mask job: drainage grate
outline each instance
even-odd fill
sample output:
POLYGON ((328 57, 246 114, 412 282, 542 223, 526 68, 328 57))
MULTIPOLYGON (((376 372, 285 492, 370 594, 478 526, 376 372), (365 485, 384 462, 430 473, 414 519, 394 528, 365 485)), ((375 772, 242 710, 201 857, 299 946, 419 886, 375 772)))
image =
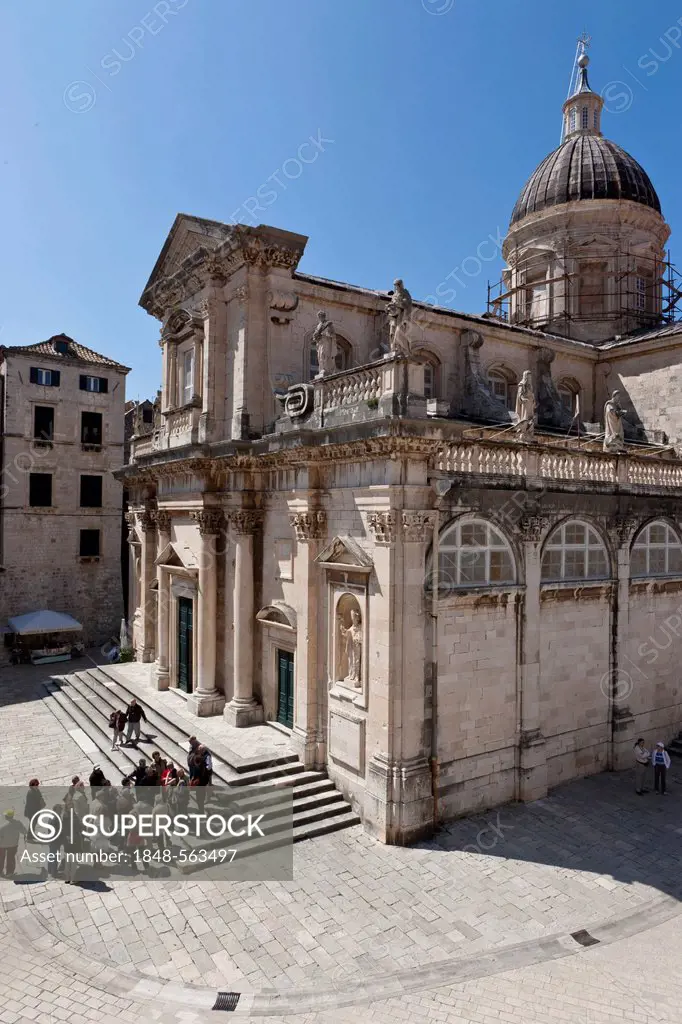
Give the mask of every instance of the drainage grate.
POLYGON ((240 998, 240 994, 232 992, 219 992, 217 995, 215 1004, 211 1009, 215 1011, 234 1011, 236 1008, 240 998))
POLYGON ((588 947, 599 943, 600 940, 596 939, 586 930, 580 930, 574 933, 571 933, 571 937, 577 942, 583 946, 588 947))

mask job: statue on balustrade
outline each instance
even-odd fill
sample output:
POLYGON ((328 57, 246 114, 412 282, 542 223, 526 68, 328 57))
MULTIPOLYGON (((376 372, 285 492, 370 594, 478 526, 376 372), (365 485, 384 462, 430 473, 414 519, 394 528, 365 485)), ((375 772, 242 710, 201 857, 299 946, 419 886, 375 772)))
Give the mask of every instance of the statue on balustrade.
POLYGON ((616 389, 604 406, 604 424, 605 428, 603 446, 604 452, 622 452, 626 450, 624 439, 624 421, 625 411, 621 406, 619 400, 620 392, 616 389))
POLYGON ((318 311, 318 322, 313 333, 312 342, 316 347, 318 366, 317 378, 325 376, 336 371, 336 354, 337 350, 336 333, 333 323, 327 319, 325 311, 318 311))
POLYGON ((413 305, 411 295, 405 287, 401 279, 395 279, 394 284, 394 289, 386 310, 389 318, 389 333, 390 349, 392 354, 405 357, 411 355, 411 340, 409 334, 413 305))
POLYGON ((530 370, 525 370, 518 385, 515 410, 517 418, 514 431, 520 440, 529 441, 533 438, 534 432, 536 409, 536 402, 530 370))

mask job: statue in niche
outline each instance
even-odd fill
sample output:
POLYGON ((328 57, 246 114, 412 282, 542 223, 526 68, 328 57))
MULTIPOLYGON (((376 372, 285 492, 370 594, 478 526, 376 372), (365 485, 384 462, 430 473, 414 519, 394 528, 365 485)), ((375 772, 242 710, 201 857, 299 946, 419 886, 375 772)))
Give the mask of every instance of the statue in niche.
POLYGON ((336 371, 336 353, 337 349, 336 334, 333 323, 327 319, 325 311, 318 311, 318 322, 313 332, 312 341, 316 348, 318 365, 318 372, 317 377, 325 376, 336 371))
POLYGON ((518 386, 515 410, 517 419, 515 431, 519 439, 529 441, 533 439, 536 409, 536 401, 533 389, 531 374, 530 370, 525 370, 518 386))
MULTIPOLYGON (((337 614, 337 621, 340 634, 345 643, 345 653, 348 672, 343 681, 358 689, 362 688, 362 658, 363 634, 360 611, 356 608, 350 608, 350 625, 345 627, 342 614, 337 614)), ((338 666, 342 666, 342 661, 338 658, 338 666)))
POLYGON ((409 356, 411 352, 411 341, 409 335, 409 328, 412 316, 412 298, 409 291, 405 288, 402 279, 395 279, 394 284, 394 290, 386 309, 389 319, 389 332, 390 350, 392 354, 402 356, 409 356))
POLYGON ((614 390, 609 400, 604 405, 604 425, 605 429, 603 447, 604 452, 625 452, 624 431, 624 422, 625 411, 621 406, 619 400, 620 394, 619 390, 614 390))

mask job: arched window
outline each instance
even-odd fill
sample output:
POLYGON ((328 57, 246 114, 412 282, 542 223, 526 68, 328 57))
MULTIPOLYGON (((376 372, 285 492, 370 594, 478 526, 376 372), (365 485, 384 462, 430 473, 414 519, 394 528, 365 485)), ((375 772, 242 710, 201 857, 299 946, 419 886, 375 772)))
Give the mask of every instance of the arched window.
POLYGON ((428 399, 435 399, 439 397, 440 387, 440 364, 436 356, 426 351, 418 351, 415 355, 423 363, 423 395, 428 399))
POLYGON ((511 371, 504 368, 495 368, 488 371, 488 382, 493 395, 503 403, 507 409, 512 410, 515 408, 516 398, 517 380, 515 374, 511 371))
POLYGON ((570 378, 565 378, 558 383, 557 389, 562 408, 567 413, 574 417, 578 410, 580 389, 578 382, 570 378))
MULTIPOLYGON (((336 364, 337 371, 342 371, 350 368, 352 363, 352 349, 350 343, 343 338, 337 335, 336 339, 337 343, 336 364)), ((310 344, 309 349, 309 380, 313 380, 317 375, 319 371, 319 366, 316 346, 310 344)))
POLYGON ((636 577, 675 575, 682 575, 682 545, 676 533, 666 522, 651 522, 643 528, 638 535, 632 548, 630 566, 631 576, 636 577))
POLYGON ((541 578, 544 582, 598 579, 609 578, 609 565, 607 552, 603 542, 594 528, 586 523, 573 520, 557 526, 548 539, 544 549, 541 567, 541 578))
POLYGON ((501 533, 486 521, 477 519, 458 521, 446 529, 439 542, 439 590, 514 583, 515 579, 514 560, 510 546, 501 533))

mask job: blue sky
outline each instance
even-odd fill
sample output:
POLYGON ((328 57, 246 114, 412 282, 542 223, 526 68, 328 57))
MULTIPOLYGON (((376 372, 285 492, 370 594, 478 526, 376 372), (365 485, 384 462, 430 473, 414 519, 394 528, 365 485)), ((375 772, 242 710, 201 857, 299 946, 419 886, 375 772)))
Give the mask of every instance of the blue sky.
POLYGON ((500 276, 490 239, 504 233, 515 198, 532 169, 559 143, 560 115, 579 32, 591 33, 591 84, 608 97, 603 132, 641 160, 657 188, 666 217, 682 247, 682 201, 678 181, 682 142, 677 118, 682 70, 682 8, 678 2, 505 0, 72 0, 62 5, 50 0, 0 0, 3 38, 0 185, 4 237, 0 257, 2 343, 23 345, 62 331, 134 368, 128 379, 129 398, 154 393, 161 373, 157 323, 136 304, 177 211, 228 221, 265 222, 310 236, 301 271, 383 289, 401 275, 416 298, 431 297, 453 271, 447 305, 470 312, 484 311, 487 279, 500 276), (248 199, 261 195, 263 212, 248 199))

